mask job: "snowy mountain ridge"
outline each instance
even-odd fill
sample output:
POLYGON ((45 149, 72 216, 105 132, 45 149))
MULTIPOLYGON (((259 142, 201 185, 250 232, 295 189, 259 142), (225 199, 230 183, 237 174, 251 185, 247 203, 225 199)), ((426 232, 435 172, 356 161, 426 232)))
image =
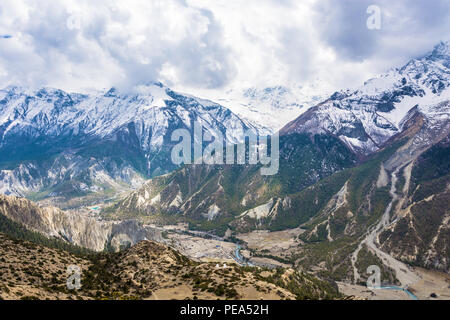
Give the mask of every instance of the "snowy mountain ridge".
POLYGON ((16 87, 8 87, 0 91, 0 191, 6 194, 23 195, 38 192, 42 195, 58 196, 66 194, 83 195, 90 193, 109 193, 137 187, 148 177, 166 173, 178 167, 171 160, 171 149, 176 142, 171 141, 171 135, 174 130, 183 128, 189 130, 197 141, 201 137, 194 136, 193 123, 198 122, 203 126, 204 131, 216 136, 217 131, 221 133, 226 143, 237 143, 241 141, 244 131, 250 130, 258 133, 257 129, 223 106, 208 100, 178 93, 158 82, 137 87, 133 93, 123 93, 114 88, 107 91, 88 94, 68 93, 58 89, 44 88, 33 90, 16 87))
POLYGON ((265 134, 272 134, 281 129, 283 126, 326 98, 332 91, 321 81, 318 80, 304 85, 300 85, 291 83, 284 86, 279 85, 268 87, 231 88, 223 92, 204 93, 209 94, 209 98, 227 107, 241 118, 252 124, 265 134))
MULTIPOLYGON (((366 155, 379 149, 382 144, 395 134, 401 131, 401 122, 411 109, 417 106, 419 111, 425 115, 433 117, 433 113, 429 107, 450 99, 450 65, 449 42, 441 42, 428 54, 421 58, 411 60, 401 68, 394 68, 384 74, 367 81, 360 88, 344 90, 335 93, 328 99, 305 112, 301 116, 284 127, 281 132, 285 134, 296 132, 325 133, 336 135, 357 153, 366 155)), ((444 113, 443 116, 448 120, 448 114, 444 113)))
POLYGON ((110 135, 116 130, 132 122, 136 124, 136 132, 140 139, 143 149, 147 151, 162 145, 162 138, 171 124, 171 119, 177 126, 190 128, 192 120, 200 121, 206 129, 211 129, 220 124, 222 129, 227 128, 226 141, 231 142, 238 142, 241 131, 237 124, 241 125, 243 129, 253 127, 249 124, 244 122, 226 108, 207 100, 181 95, 160 84, 154 84, 150 86, 142 86, 140 94, 123 94, 112 88, 104 94, 94 95, 70 94, 58 89, 45 88, 34 91, 23 91, 17 87, 10 87, 0 91, 0 109, 2 113, 0 117, 0 146, 7 142, 8 135, 16 134, 21 130, 27 129, 41 135, 77 135, 82 134, 103 137, 110 135))

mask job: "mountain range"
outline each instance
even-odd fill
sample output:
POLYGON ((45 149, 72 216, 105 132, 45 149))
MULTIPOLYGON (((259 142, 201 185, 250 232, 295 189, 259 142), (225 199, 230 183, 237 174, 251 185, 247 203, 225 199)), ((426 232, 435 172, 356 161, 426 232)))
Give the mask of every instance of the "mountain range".
POLYGON ((0 91, 0 194, 0 217, 4 217, 5 230, 18 229, 17 225, 48 238, 99 251, 134 245, 147 240, 164 241, 165 235, 151 229, 149 225, 175 225, 186 222, 189 230, 237 243, 248 251, 247 259, 263 256, 328 281, 362 284, 367 280, 367 266, 381 265, 382 279, 387 283, 408 287, 418 282, 421 277, 418 267, 450 273, 450 205, 450 42, 440 42, 429 53, 367 81, 360 87, 336 92, 326 97, 319 95, 298 97, 296 91, 281 86, 263 89, 246 89, 219 99, 220 104, 174 91, 160 83, 152 83, 136 88, 134 93, 123 93, 116 89, 90 94, 77 94, 49 88, 34 90, 10 87, 0 91), (242 144, 242 132, 249 129, 257 134, 279 133, 279 172, 272 176, 260 175, 260 165, 241 165, 171 164, 170 153, 174 143, 170 138, 173 131, 182 128, 194 135, 193 122, 198 120, 209 133, 222 132, 226 144, 242 144), (274 233, 289 230, 296 233, 290 246, 280 252, 252 247, 242 236, 267 230, 274 233), (101 211, 93 218, 60 209, 78 209, 101 202, 101 211), (268 121, 267 114, 273 114, 277 108, 284 115, 275 121, 268 121), (284 114, 297 116, 288 122, 284 114), (49 203, 60 208, 42 206, 49 203), (29 200, 39 201, 39 206, 29 200))
POLYGON ((226 143, 238 143, 242 132, 249 130, 259 133, 253 125, 242 120, 228 109, 214 102, 177 93, 159 83, 152 83, 138 88, 131 94, 120 93, 114 87, 106 92, 88 95, 69 93, 57 89, 45 88, 33 91, 10 87, 0 91, 0 188, 1 193, 31 197, 35 200, 51 197, 63 197, 66 204, 68 199, 85 197, 94 202, 101 198, 106 199, 118 193, 138 187, 147 178, 166 173, 178 167, 171 162, 170 153, 175 142, 170 141, 173 130, 185 128, 194 135, 193 122, 201 123, 205 132, 221 132, 226 143))
POLYGON ((104 211, 105 216, 117 218, 138 218, 144 221, 187 221, 191 227, 223 235, 228 231, 235 235, 257 229, 282 230, 300 226, 306 230, 299 238, 303 244, 288 254, 294 264, 313 266, 332 258, 337 264, 327 268, 334 278, 359 280, 354 261, 350 261, 352 246, 356 257, 361 250, 358 245, 370 245, 372 250, 382 255, 380 247, 403 261, 448 271, 449 248, 448 237, 448 142, 450 123, 449 96, 450 52, 448 43, 440 43, 428 54, 367 82, 358 89, 338 91, 322 102, 310 108, 280 130, 280 169, 277 175, 266 177, 260 175, 257 166, 205 166, 191 165, 164 176, 147 181, 144 185, 104 211), (326 246, 331 251, 321 255, 323 260, 308 264, 304 261, 308 255, 315 256, 326 246), (433 217, 421 217, 429 206, 436 211, 433 217), (423 228, 422 223, 430 228, 425 237, 416 233, 423 228), (424 177, 421 173, 426 166, 429 171, 424 177), (431 152, 437 152, 438 157, 429 156, 431 152))

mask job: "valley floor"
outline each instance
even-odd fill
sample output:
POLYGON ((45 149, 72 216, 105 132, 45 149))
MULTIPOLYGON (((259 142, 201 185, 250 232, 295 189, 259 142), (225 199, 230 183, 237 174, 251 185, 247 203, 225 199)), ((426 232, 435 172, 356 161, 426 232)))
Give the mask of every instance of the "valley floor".
MULTIPOLYGON (((159 228, 167 233, 164 242, 178 250, 183 254, 195 260, 207 262, 213 262, 230 264, 236 264, 235 254, 236 244, 217 238, 205 238, 208 234, 199 232, 190 235, 184 225, 176 226, 151 226, 155 228, 159 228)), ((238 235, 238 239, 246 242, 246 249, 241 250, 242 255, 250 265, 254 265, 272 268, 285 267, 291 267, 291 265, 278 261, 275 257, 282 257, 299 245, 296 237, 304 231, 300 228, 274 232, 266 230, 260 230, 238 235), (254 256, 250 251, 261 253, 265 252, 266 256, 254 256)), ((408 290, 420 300, 450 300, 450 274, 418 268, 410 268, 418 276, 415 281, 408 286, 408 290)), ((402 290, 388 289, 369 289, 365 286, 343 282, 338 282, 339 291, 347 296, 371 300, 408 300, 412 297, 402 290)), ((169 293, 162 290, 159 296, 157 291, 155 298, 160 296, 162 300, 169 293)), ((179 295, 183 289, 179 288, 179 295)), ((250 291, 248 296, 253 297, 250 291)))
MULTIPOLYGON (((419 274, 420 278, 417 282, 409 286, 408 290, 416 296, 420 300, 450 300, 450 275, 440 272, 427 270, 420 268, 415 268, 415 272, 419 274), (431 296, 433 293, 435 296, 431 296)), ((355 296, 371 300, 408 300, 412 298, 408 294, 401 290, 383 289, 368 289, 367 287, 359 285, 355 285, 342 282, 338 282, 340 292, 349 296, 355 296)))

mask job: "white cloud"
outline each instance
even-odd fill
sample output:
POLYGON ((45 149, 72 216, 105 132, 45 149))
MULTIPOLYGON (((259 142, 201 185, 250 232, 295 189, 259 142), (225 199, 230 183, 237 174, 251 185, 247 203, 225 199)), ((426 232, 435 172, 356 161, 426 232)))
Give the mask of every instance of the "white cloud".
POLYGON ((178 89, 195 93, 207 89, 225 89, 229 87, 270 86, 282 84, 309 82, 319 78, 334 89, 357 85, 375 73, 382 72, 428 50, 439 40, 449 39, 449 1, 437 0, 425 3, 415 0, 399 2, 384 0, 302 1, 174 0, 128 1, 88 0, 43 1, 33 0, 3 0, 0 4, 0 35, 11 35, 13 38, 0 38, 0 87, 13 84, 41 87, 50 86, 79 91, 89 88, 103 89, 113 86, 128 87, 151 81, 159 80, 178 89), (374 2, 381 7, 383 18, 381 30, 375 31, 366 29, 366 7, 374 2))

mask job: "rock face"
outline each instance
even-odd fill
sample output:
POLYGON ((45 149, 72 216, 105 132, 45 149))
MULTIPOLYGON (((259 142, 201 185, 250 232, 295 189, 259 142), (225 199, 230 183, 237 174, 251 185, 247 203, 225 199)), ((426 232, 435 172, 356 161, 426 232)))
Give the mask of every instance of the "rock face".
POLYGON ((40 233, 48 237, 55 237, 86 248, 96 251, 102 251, 109 247, 116 250, 123 246, 127 246, 132 245, 144 239, 158 239, 158 234, 151 230, 143 228, 140 224, 135 221, 112 222, 98 221, 91 217, 84 216, 79 214, 71 214, 54 207, 47 207, 43 208, 39 207, 30 201, 22 198, 0 195, 0 213, 10 219, 25 226, 26 228, 40 233))

